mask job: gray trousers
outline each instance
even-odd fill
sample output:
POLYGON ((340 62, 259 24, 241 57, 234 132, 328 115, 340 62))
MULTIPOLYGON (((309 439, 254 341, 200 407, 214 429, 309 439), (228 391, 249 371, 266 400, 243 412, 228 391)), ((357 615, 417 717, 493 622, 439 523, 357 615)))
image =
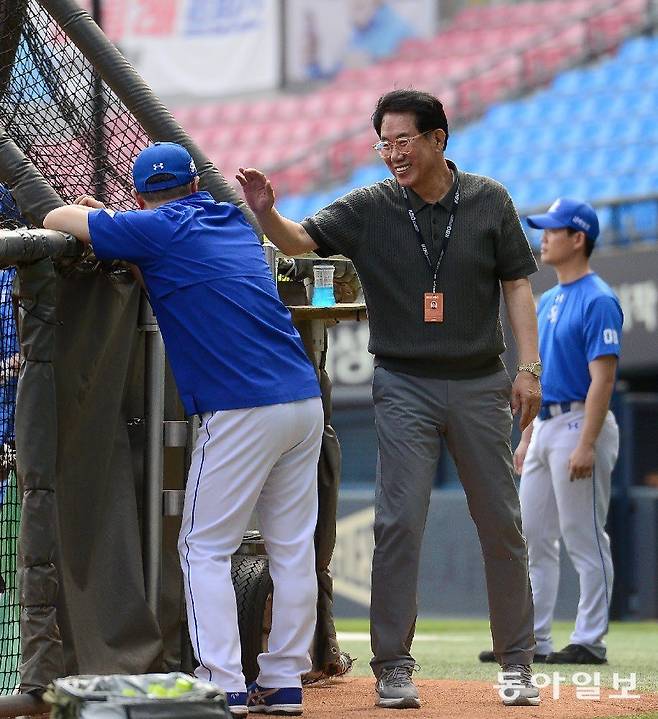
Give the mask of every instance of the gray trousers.
POLYGON ((512 418, 509 404, 511 387, 508 375, 504 370, 489 376, 465 380, 445 380, 407 375, 376 367, 373 383, 373 395, 379 451, 375 501, 375 547, 373 560, 370 620, 373 657, 370 664, 376 676, 386 667, 415 663, 410 653, 417 614, 417 587, 419 558, 432 486, 437 471, 440 449, 439 433, 443 435, 456 465, 483 551, 494 653, 500 663, 531 664, 534 649, 532 597, 528 573, 526 544, 522 534, 518 493, 514 482, 510 441, 512 418))

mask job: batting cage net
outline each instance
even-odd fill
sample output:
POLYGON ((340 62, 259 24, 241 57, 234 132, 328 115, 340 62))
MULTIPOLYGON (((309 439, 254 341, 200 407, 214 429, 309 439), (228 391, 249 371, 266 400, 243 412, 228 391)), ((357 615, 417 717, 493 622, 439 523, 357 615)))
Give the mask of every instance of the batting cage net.
POLYGON ((129 209, 135 206, 131 196, 130 167, 134 155, 149 143, 147 135, 126 107, 101 80, 97 72, 38 2, 23 0, 12 2, 0 0, 0 120, 6 132, 30 159, 64 201, 71 201, 81 194, 92 193, 117 209, 129 209))
MULTIPOLYGON (((81 194, 92 193, 116 209, 132 209, 130 166, 134 155, 149 143, 147 134, 124 105, 100 78, 92 66, 39 3, 25 0, 0 0, 0 126, 31 161, 64 201, 72 201, 81 194)), ((12 693, 18 683, 17 669, 20 659, 18 599, 16 589, 16 542, 19 529, 20 507, 14 468, 13 422, 18 360, 18 348, 11 300, 14 268, 0 270, 0 404, 2 440, 0 463, 0 571, 2 575, 0 629, 0 694, 12 693)), ((1 229, 11 229, 24 224, 11 206, 11 197, 1 188, 8 204, 0 217, 1 229)), ((117 265, 100 266, 90 254, 74 265, 81 272, 103 271, 113 273, 123 269, 117 265)))
MULTIPOLYGON (((20 527, 15 472, 8 475, 2 515, 2 573, 7 584, 1 631, 0 694, 41 692, 54 677, 72 674, 142 673, 181 664, 182 593, 179 570, 168 572, 166 557, 175 555, 175 532, 164 533, 164 559, 157 557, 154 514, 161 511, 161 501, 145 506, 145 493, 146 433, 135 430, 145 418, 157 417, 153 403, 147 411, 146 373, 157 346, 145 340, 144 326, 153 334, 152 322, 140 314, 140 290, 124 263, 99 263, 88 249, 82 256, 76 246, 66 259, 44 234, 34 233, 45 253, 31 261, 30 233, 20 230, 0 244, 6 264, 17 263, 20 333, 24 342, 15 424, 23 522, 20 527), (94 551, 80 552, 81 537, 94 551), (163 564, 161 587, 155 581, 163 564)), ((89 192, 115 210, 133 209, 131 167, 134 156, 152 140, 183 143, 194 158, 202 187, 217 200, 238 204, 260 238, 261 230, 248 207, 88 16, 74 0, 0 0, 0 188, 5 198, 18 203, 20 213, 0 230, 26 225, 20 214, 38 226, 49 209, 89 192)), ((180 419, 180 409, 174 387, 165 392, 167 419, 180 419)), ((16 363, 3 331, 3 366, 11 373, 16 363)), ((184 482, 183 462, 166 479, 172 484, 184 482)), ((8 375, 0 375, 2 387, 12 386, 8 375)))

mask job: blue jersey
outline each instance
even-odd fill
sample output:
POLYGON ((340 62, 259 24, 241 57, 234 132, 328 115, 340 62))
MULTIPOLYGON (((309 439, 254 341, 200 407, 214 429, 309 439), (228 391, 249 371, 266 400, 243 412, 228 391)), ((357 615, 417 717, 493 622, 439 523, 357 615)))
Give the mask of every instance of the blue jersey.
POLYGON ((584 401, 591 382, 588 363, 600 356, 620 354, 623 315, 619 301, 610 287, 596 273, 591 273, 571 283, 557 285, 543 294, 538 304, 539 352, 543 366, 542 383, 543 403, 553 403, 571 401, 584 401))
POLYGON ((317 378, 287 309, 281 302, 258 239, 239 209, 230 203, 217 203, 207 192, 199 192, 149 210, 111 213, 101 210, 89 212, 89 230, 95 254, 101 259, 122 259, 135 263, 141 270, 163 337, 180 396, 187 414, 270 405, 321 396, 317 378))

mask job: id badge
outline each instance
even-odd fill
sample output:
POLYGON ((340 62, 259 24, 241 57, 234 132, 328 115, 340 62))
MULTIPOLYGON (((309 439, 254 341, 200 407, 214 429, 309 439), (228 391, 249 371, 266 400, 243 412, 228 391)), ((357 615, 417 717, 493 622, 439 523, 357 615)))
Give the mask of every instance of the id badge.
POLYGON ((443 322, 443 293, 433 293, 429 292, 424 294, 424 322, 443 322))

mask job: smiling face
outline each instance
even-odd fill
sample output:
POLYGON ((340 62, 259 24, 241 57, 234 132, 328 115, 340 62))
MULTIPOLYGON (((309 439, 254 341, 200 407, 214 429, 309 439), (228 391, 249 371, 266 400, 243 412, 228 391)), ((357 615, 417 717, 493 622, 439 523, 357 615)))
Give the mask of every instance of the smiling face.
MULTIPOLYGON (((437 171, 443 160, 443 149, 445 134, 442 130, 435 130, 415 138, 403 154, 394 146, 391 154, 382 158, 390 171, 402 186, 411 188, 418 192, 435 180, 437 171)), ((383 118, 381 128, 381 140, 389 142, 402 138, 411 138, 421 134, 416 124, 416 119, 414 113, 386 113, 383 118)))

